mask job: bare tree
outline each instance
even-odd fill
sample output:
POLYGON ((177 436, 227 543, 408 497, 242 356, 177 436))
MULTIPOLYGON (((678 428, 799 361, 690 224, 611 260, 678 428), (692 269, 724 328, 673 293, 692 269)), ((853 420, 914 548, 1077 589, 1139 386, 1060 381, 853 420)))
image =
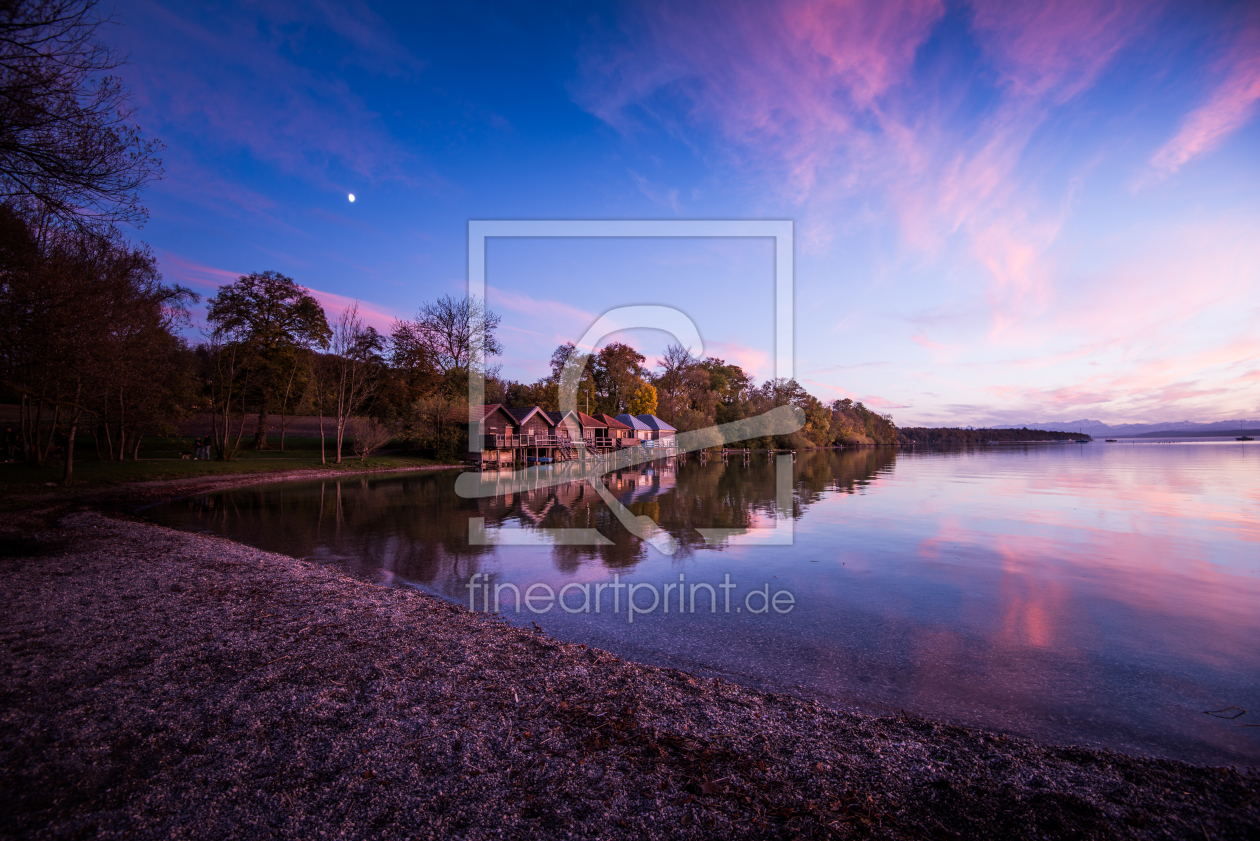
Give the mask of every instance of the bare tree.
POLYGON ((489 311, 481 299, 444 296, 434 303, 423 305, 415 320, 396 322, 392 335, 396 356, 400 353, 410 357, 423 357, 429 359, 444 376, 454 372, 470 372, 473 363, 501 353, 502 348, 494 334, 502 318, 489 311))
POLYGON ((352 450, 364 462, 369 454, 383 446, 391 440, 393 433, 388 427, 374 419, 357 417, 349 421, 348 428, 352 438, 352 450))
POLYGON ((219 459, 232 460, 239 448, 246 424, 246 396, 252 386, 251 377, 254 368, 249 359, 251 347, 243 342, 226 340, 217 330, 208 336, 207 378, 209 383, 212 411, 212 436, 219 459), (232 433, 234 418, 240 418, 235 437, 232 433))
POLYGON ((381 363, 380 355, 384 346, 383 338, 374 328, 364 325, 358 313, 358 301, 353 306, 344 310, 333 327, 331 345, 333 372, 334 405, 336 416, 336 463, 341 464, 347 422, 370 400, 379 384, 378 370, 381 363))
POLYGON ((138 128, 131 123, 133 111, 120 79, 108 74, 125 60, 98 40, 98 30, 110 20, 96 13, 97 0, 8 0, 0 4, 0 198, 18 202, 27 212, 57 224, 106 231, 115 223, 141 224, 148 215, 137 196, 141 186, 161 175, 158 141, 142 139, 138 128))
POLYGON ((291 355, 288 375, 279 408, 279 428, 280 432, 279 451, 285 453, 285 440, 288 429, 297 414, 301 413, 313 397, 311 388, 312 382, 310 376, 312 352, 308 349, 296 349, 291 355))

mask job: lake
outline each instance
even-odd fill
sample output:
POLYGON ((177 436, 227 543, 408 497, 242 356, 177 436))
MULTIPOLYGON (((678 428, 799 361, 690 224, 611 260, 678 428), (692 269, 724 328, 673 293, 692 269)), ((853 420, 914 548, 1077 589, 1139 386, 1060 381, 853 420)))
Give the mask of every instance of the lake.
POLYGON ((330 566, 379 585, 415 587, 481 610, 495 607, 509 621, 634 659, 808 696, 867 713, 909 712, 969 726, 1211 764, 1260 765, 1260 446, 1254 443, 1202 442, 999 445, 955 451, 846 450, 809 452, 775 463, 765 456, 657 461, 604 475, 608 493, 633 516, 650 517, 662 529, 651 544, 631 534, 588 481, 570 480, 567 464, 537 468, 523 482, 495 472, 482 475, 483 497, 465 498, 455 492, 458 470, 261 485, 174 501, 146 510, 146 517, 179 529, 207 532, 330 566))

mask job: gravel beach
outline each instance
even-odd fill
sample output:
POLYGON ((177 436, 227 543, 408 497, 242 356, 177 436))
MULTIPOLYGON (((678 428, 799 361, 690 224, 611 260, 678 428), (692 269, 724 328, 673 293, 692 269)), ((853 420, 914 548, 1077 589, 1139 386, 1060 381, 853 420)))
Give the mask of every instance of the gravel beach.
POLYGON ((7 838, 765 838, 1260 838, 1260 775, 1080 748, 1058 747, 906 717, 864 717, 797 698, 619 660, 606 652, 565 644, 415 591, 375 587, 301 560, 92 511, 28 513, 0 534, 0 584, 3 588, 0 836, 7 838))

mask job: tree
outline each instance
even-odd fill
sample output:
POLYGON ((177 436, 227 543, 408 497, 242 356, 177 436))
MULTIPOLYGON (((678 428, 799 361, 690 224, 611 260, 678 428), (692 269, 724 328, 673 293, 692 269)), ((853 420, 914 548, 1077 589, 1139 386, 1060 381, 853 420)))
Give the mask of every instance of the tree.
POLYGON ((648 375, 648 371, 642 366, 646 358, 632 347, 623 343, 613 342, 601 349, 595 357, 593 375, 599 401, 599 411, 614 414, 625 411, 633 392, 648 375))
POLYGON ((657 411, 657 389, 649 383, 640 381, 629 397, 627 411, 632 415, 653 414, 657 411))
POLYGON ((374 419, 368 418, 353 418, 349 423, 348 428, 352 437, 352 444, 353 452, 360 457, 361 463, 365 463, 367 456, 372 452, 388 443, 392 437, 392 432, 388 427, 374 419))
POLYGON ((415 320, 397 322, 390 334, 397 354, 401 353, 406 358, 428 358, 444 377, 456 372, 466 375, 470 373, 473 363, 501 353, 502 348, 494 334, 502 318, 489 311, 482 300, 465 297, 444 296, 436 302, 423 304, 415 320))
POLYGON ((220 341, 242 345, 244 366, 250 371, 258 413, 254 449, 266 449, 267 417, 274 399, 285 380, 293 355, 304 349, 327 346, 331 333, 323 310, 313 296, 289 278, 273 270, 241 277, 238 281, 223 287, 209 301, 207 319, 220 341))
POLYGON ((364 325, 358 314, 358 301, 351 307, 343 310, 332 331, 330 362, 334 368, 330 383, 334 391, 334 403, 336 415, 336 463, 341 464, 344 440, 348 422, 368 401, 380 383, 376 373, 382 362, 381 355, 384 348, 383 338, 374 328, 364 325))
POLYGON ((93 431, 117 429, 119 458, 138 452, 140 438, 180 412, 187 385, 187 351, 172 327, 188 319, 187 306, 197 297, 187 289, 162 284, 152 257, 146 250, 76 230, 58 229, 38 235, 37 226, 8 205, 0 205, 0 324, 0 368, 5 384, 22 395, 21 433, 29 461, 46 465, 58 442, 64 444, 63 482, 72 483, 76 434, 91 420, 93 431))
POLYGON ((121 57, 98 41, 98 30, 108 20, 96 14, 96 0, 9 0, 0 4, 0 199, 15 202, 34 218, 56 225, 107 233, 116 222, 141 224, 148 214, 138 201, 138 189, 161 174, 158 141, 144 140, 130 120, 133 112, 120 79, 108 74, 124 62, 121 57))
POLYGON ((218 459, 231 460, 238 450, 245 429, 247 409, 246 396, 254 386, 251 376, 253 369, 248 360, 248 345, 243 342, 227 340, 217 332, 211 332, 208 343, 200 348, 204 367, 203 375, 208 387, 211 406, 212 436, 218 459), (233 417, 238 416, 239 424, 234 437, 232 431, 233 417))

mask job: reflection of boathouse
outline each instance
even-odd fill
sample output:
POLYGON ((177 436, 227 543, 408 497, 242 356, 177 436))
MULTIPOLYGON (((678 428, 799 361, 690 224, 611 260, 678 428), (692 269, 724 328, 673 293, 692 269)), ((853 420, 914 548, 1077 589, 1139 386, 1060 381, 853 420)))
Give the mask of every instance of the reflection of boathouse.
POLYGON ((673 490, 677 481, 674 459, 651 462, 632 468, 616 471, 603 477, 604 483, 624 505, 644 500, 649 500, 673 490))
POLYGON ((674 428, 652 415, 611 417, 607 415, 591 416, 578 411, 548 412, 537 406, 510 408, 497 404, 469 407, 469 459, 483 466, 545 464, 579 460, 632 447, 663 450, 660 455, 674 454, 674 428), (474 441, 481 443, 481 453, 476 452, 474 441))

